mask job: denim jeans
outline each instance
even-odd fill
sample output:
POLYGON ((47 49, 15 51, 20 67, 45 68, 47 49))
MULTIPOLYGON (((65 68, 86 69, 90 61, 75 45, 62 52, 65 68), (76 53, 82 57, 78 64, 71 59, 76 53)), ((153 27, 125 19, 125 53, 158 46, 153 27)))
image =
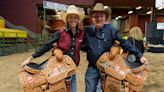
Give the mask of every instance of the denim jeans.
POLYGON ((86 91, 87 92, 100 92, 101 91, 100 84, 100 72, 97 68, 97 67, 89 65, 88 66, 85 77, 86 91))
POLYGON ((76 92, 76 75, 74 75, 76 74, 72 75, 71 84, 71 92, 76 92))

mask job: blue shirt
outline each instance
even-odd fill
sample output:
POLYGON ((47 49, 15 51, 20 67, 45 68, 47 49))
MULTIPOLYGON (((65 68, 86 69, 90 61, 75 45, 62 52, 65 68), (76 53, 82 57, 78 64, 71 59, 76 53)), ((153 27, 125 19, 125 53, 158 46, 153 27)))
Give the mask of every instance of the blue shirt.
POLYGON ((96 62, 101 55, 105 52, 108 52, 113 45, 114 45, 116 39, 117 40, 122 44, 120 46, 127 51, 132 52, 139 58, 142 56, 142 53, 132 45, 131 44, 131 43, 123 39, 122 38, 120 34, 118 34, 117 30, 114 29, 111 25, 112 24, 105 24, 103 27, 97 30, 93 25, 88 26, 84 28, 84 34, 85 32, 84 39, 84 45, 87 50, 87 59, 89 62, 89 64, 95 66, 96 62))

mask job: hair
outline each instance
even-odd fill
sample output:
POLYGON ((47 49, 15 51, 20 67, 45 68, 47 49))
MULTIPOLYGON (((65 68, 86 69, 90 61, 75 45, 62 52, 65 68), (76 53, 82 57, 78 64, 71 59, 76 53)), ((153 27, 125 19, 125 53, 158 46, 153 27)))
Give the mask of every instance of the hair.
MULTIPOLYGON (((76 30, 82 31, 83 30, 84 30, 82 21, 80 24, 79 22, 76 26, 76 30)), ((69 23, 67 22, 66 28, 69 29, 70 27, 69 28, 69 23)))
MULTIPOLYGON (((79 21, 80 19, 78 15, 77 14, 78 18, 78 22, 76 26, 76 30, 85 30, 83 28, 83 24, 81 24, 83 20, 80 22, 79 21)), ((66 18, 66 19, 67 24, 66 22, 67 26, 66 24, 67 28, 69 28, 69 22, 68 24, 67 19, 68 15, 66 18)))
POLYGON ((129 36, 135 39, 136 40, 143 40, 143 35, 142 31, 138 26, 134 26, 134 27, 130 29, 129 34, 129 36))

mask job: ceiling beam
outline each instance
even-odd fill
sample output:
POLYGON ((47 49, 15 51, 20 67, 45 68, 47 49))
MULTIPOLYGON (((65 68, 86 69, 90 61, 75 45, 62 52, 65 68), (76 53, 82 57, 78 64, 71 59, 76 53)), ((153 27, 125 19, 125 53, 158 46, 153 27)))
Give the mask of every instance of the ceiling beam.
POLYGON ((95 0, 95 3, 101 2, 102 3, 105 5, 110 6, 130 6, 134 7, 138 6, 149 7, 154 7, 155 3, 155 0, 95 0))
MULTIPOLYGON (((86 5, 93 6, 95 1, 96 0, 45 0, 47 1, 51 1, 52 2, 65 4, 69 5, 73 4, 74 5, 86 5)), ((43 0, 34 0, 34 2, 38 4, 42 4, 43 0)))

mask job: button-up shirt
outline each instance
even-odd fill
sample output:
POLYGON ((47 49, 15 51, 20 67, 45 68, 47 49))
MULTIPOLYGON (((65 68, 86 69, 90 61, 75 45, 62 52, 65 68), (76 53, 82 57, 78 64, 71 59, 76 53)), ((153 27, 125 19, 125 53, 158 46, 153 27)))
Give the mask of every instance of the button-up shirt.
POLYGON ((76 54, 75 41, 76 41, 75 38, 76 40, 75 34, 72 33, 71 30, 68 30, 71 37, 71 44, 67 53, 75 62, 76 60, 76 54))
POLYGON ((127 41, 123 39, 122 38, 118 32, 110 25, 112 24, 105 24, 102 28, 98 29, 95 28, 94 25, 91 25, 84 28, 84 34, 85 32, 84 39, 84 45, 87 50, 86 49, 87 53, 87 59, 89 62, 89 64, 95 66, 96 62, 101 55, 105 52, 108 52, 113 45, 114 45, 115 40, 117 40, 121 43, 121 47, 126 50, 131 52, 135 52, 133 53, 136 54, 137 57, 141 57, 142 55, 142 53, 127 41))
POLYGON ((53 35, 52 39, 48 40, 50 41, 45 44, 45 45, 38 49, 36 51, 32 56, 35 58, 40 56, 44 54, 44 53, 48 51, 52 48, 53 48, 53 43, 57 42, 58 44, 58 48, 62 50, 64 54, 66 54, 70 56, 74 61, 76 64, 77 65, 79 64, 80 58, 80 54, 79 54, 81 46, 83 40, 83 36, 84 34, 83 30, 77 30, 75 34, 72 33, 72 31, 63 29, 62 30, 56 31, 53 35))

